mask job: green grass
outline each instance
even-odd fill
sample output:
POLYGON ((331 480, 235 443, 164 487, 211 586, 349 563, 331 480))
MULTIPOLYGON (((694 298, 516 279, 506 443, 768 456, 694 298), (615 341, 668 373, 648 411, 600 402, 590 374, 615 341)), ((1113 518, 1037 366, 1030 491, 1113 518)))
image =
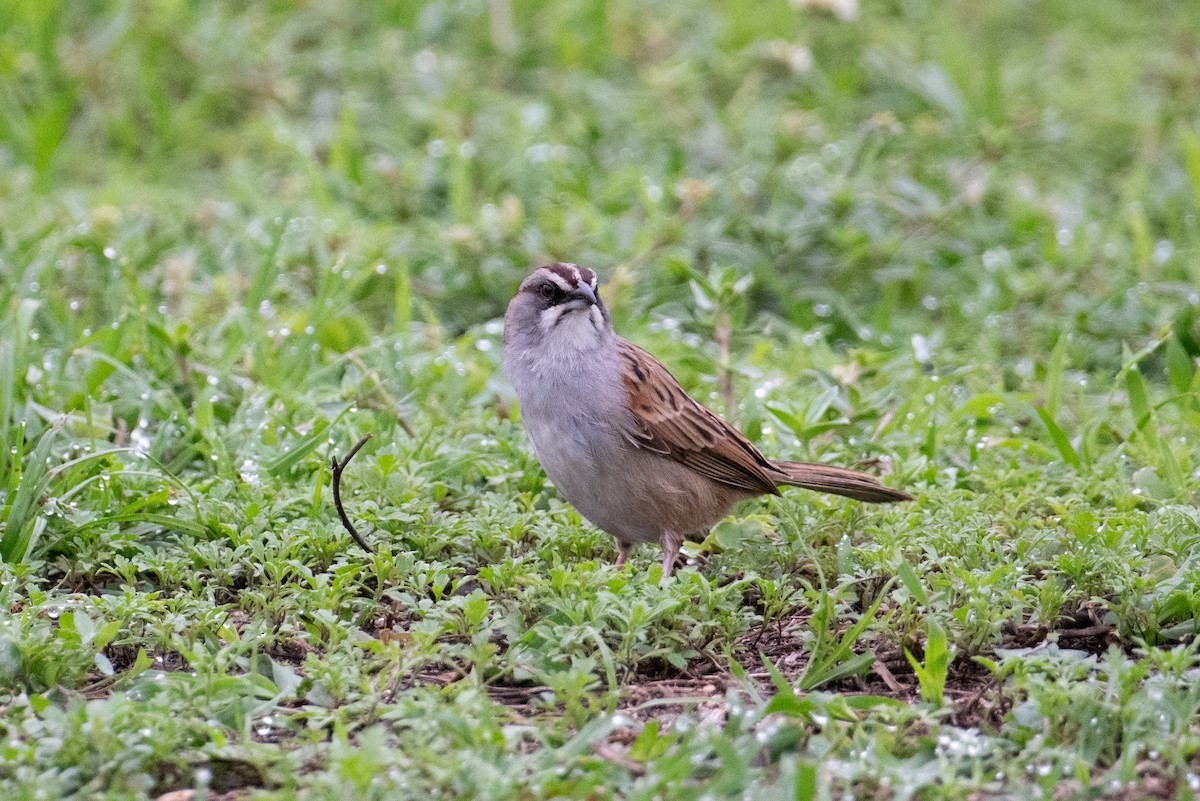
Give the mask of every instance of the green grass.
POLYGON ((202 798, 734 799, 1189 798, 1200 788, 1200 123, 1200 7, 1188 2, 863 0, 854 20, 799 3, 568 2, 292 3, 0 1, 0 609, 0 798, 140 799, 194 787, 202 798), (746 505, 688 552, 695 563, 664 584, 651 548, 618 571, 613 543, 556 496, 531 454, 499 364, 500 314, 527 268, 557 258, 597 268, 618 330, 658 354, 690 389, 777 456, 867 465, 919 497, 904 507, 869 507, 797 491, 746 505), (345 476, 346 503, 378 554, 355 547, 331 508, 329 458, 374 435, 345 476))

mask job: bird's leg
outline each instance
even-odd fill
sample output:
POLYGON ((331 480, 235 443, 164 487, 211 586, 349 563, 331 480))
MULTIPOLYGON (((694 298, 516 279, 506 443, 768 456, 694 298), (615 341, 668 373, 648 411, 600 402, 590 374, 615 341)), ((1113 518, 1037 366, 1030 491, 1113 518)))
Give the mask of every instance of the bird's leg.
POLYGON ((623 540, 617 540, 618 550, 618 556, 614 564, 619 567, 625 565, 628 561, 633 545, 630 543, 623 540))
POLYGON ((663 550, 663 578, 664 580, 670 576, 674 568, 675 562, 678 557, 684 537, 671 530, 665 530, 661 537, 661 542, 663 550))

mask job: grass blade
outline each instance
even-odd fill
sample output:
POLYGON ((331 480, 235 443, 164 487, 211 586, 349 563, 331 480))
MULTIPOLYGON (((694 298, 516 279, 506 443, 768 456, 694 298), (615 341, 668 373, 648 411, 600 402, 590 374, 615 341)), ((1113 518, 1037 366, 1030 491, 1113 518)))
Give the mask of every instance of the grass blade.
POLYGON ((279 477, 286 475, 293 467, 310 454, 323 442, 327 439, 327 433, 329 429, 336 425, 351 407, 347 405, 338 413, 332 421, 320 420, 315 423, 313 432, 302 440, 295 448, 268 463, 266 469, 272 476, 279 477))
POLYGON ((4 514, 5 527, 3 537, 0 537, 0 561, 11 563, 21 563, 25 561, 32 546, 44 527, 44 520, 38 525, 38 502, 50 479, 50 472, 47 465, 52 445, 60 430, 54 428, 43 433, 29 458, 23 460, 15 491, 10 496, 11 501, 4 514))
POLYGON ((1055 446, 1063 460, 1067 463, 1077 468, 1081 467, 1081 460, 1065 432, 1058 425, 1045 408, 1039 406, 1034 409, 1048 431, 1055 446))
POLYGON ((1126 390, 1135 427, 1141 433, 1151 447, 1157 449, 1158 443, 1158 438, 1150 396, 1144 379, 1137 365, 1133 365, 1125 373, 1126 390))
POLYGON ((1046 395, 1044 405, 1051 418, 1057 419, 1060 400, 1063 374, 1065 363, 1067 338, 1065 334, 1060 334, 1057 342, 1051 353, 1046 369, 1045 388, 1046 395))

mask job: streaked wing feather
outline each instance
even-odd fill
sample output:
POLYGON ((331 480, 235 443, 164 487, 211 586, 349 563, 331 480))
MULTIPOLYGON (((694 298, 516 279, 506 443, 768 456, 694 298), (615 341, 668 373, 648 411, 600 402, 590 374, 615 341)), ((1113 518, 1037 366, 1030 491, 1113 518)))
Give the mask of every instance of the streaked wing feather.
POLYGON ((635 446, 664 455, 718 482, 756 493, 778 494, 771 464, 739 431, 689 396, 665 367, 645 351, 621 338, 618 349, 626 363, 625 379, 632 416, 625 433, 628 440, 635 446))

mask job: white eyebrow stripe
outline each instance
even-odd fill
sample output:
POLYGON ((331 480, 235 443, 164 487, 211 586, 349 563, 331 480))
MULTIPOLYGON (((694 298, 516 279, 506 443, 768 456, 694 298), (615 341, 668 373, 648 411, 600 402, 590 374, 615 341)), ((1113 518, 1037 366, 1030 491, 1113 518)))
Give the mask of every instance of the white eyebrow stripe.
POLYGON ((549 269, 539 271, 546 277, 552 281, 561 289, 565 292, 570 292, 575 287, 564 278, 549 269))

